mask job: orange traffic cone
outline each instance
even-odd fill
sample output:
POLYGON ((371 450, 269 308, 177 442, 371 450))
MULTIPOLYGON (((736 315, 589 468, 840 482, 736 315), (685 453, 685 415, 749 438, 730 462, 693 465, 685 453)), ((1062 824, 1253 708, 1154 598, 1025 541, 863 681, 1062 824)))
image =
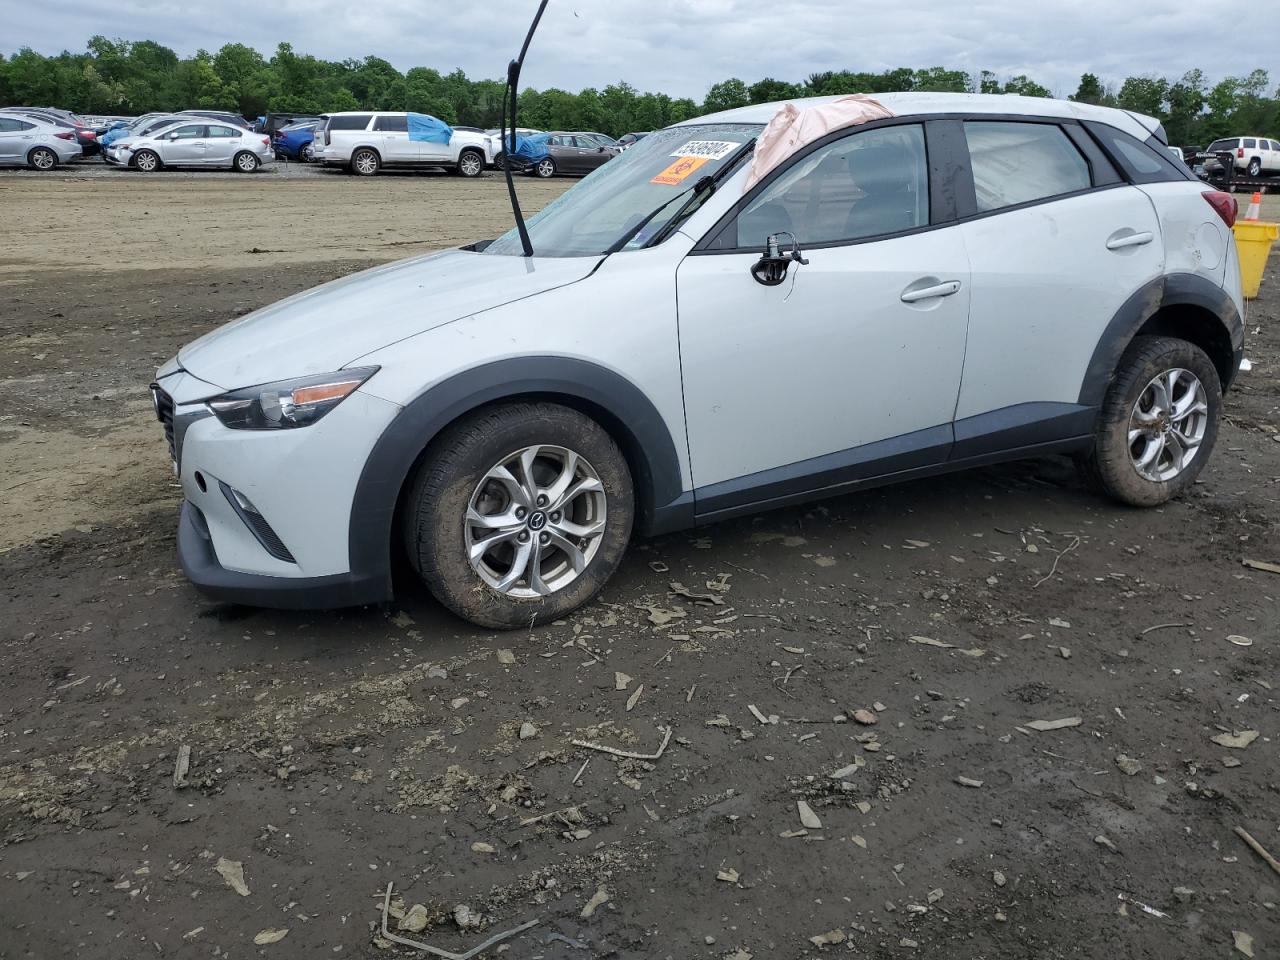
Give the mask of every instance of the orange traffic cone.
POLYGON ((1244 216, 1242 219, 1248 221, 1259 221, 1260 213, 1261 191, 1253 193, 1250 203, 1244 216))

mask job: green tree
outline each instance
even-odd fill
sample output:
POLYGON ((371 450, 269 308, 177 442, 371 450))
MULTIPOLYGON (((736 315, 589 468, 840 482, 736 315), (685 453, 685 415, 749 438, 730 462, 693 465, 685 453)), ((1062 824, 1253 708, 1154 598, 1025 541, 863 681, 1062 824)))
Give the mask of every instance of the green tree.
POLYGON ((1104 103, 1107 97, 1106 91, 1098 77, 1091 73, 1086 73, 1081 76, 1079 85, 1075 93, 1068 98, 1077 102, 1096 105, 1100 105, 1104 103))
POLYGON ((1169 91, 1168 83, 1164 78, 1154 77, 1128 77, 1124 82, 1117 96, 1117 107, 1163 119, 1164 115, 1163 105, 1169 91))
POLYGON ((748 89, 749 102, 755 104, 797 99, 806 95, 803 86, 772 78, 766 78, 751 85, 748 89))
POLYGON ((1001 93, 1033 97, 1047 98, 1052 95, 1048 88, 1030 79, 1024 75, 1019 75, 1009 79, 1003 86, 1001 93))
POLYGON ((712 113, 739 108, 750 104, 750 97, 746 84, 740 79, 733 78, 713 85, 708 93, 703 105, 705 113, 712 113))
POLYGON ((943 67, 933 67, 916 71, 913 79, 912 90, 935 92, 968 92, 970 84, 969 77, 964 71, 947 69, 943 67))

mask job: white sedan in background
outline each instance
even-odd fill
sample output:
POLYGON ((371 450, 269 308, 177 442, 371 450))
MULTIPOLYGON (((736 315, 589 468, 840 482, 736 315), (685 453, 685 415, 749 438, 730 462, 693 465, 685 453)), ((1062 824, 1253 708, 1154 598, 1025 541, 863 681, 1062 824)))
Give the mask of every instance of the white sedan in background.
POLYGON ((250 173, 275 162, 275 154, 269 136, 225 124, 182 120, 144 136, 126 136, 106 149, 103 156, 109 164, 134 168, 144 172, 154 172, 165 167, 214 167, 250 173))
POLYGON ((0 165, 18 165, 44 171, 53 170, 59 163, 67 163, 82 156, 82 149, 75 139, 74 133, 60 129, 54 125, 29 116, 0 115, 0 165))

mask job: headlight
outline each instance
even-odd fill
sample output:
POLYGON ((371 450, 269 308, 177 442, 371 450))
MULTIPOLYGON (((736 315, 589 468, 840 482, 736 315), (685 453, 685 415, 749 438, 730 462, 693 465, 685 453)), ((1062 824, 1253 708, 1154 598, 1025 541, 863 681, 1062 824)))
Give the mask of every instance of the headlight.
POLYGON ((303 427, 318 421, 378 371, 378 366, 346 370, 256 386, 233 391, 208 401, 208 406, 224 426, 235 429, 261 430, 303 427))

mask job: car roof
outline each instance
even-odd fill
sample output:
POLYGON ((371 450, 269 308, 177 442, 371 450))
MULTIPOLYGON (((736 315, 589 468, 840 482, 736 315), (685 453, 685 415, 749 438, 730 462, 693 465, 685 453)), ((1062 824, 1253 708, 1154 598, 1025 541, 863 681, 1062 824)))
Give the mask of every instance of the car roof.
MULTIPOLYGON (((1055 99, 1013 95, 928 92, 878 93, 872 97, 898 116, 941 114, 996 114, 1056 117, 1104 122, 1144 140, 1153 134, 1160 124, 1155 118, 1118 109, 1055 99)), ((842 97, 832 96, 799 99, 752 105, 687 120, 674 126, 684 126, 707 123, 750 123, 767 124, 787 101, 802 109, 834 102, 842 97)))

